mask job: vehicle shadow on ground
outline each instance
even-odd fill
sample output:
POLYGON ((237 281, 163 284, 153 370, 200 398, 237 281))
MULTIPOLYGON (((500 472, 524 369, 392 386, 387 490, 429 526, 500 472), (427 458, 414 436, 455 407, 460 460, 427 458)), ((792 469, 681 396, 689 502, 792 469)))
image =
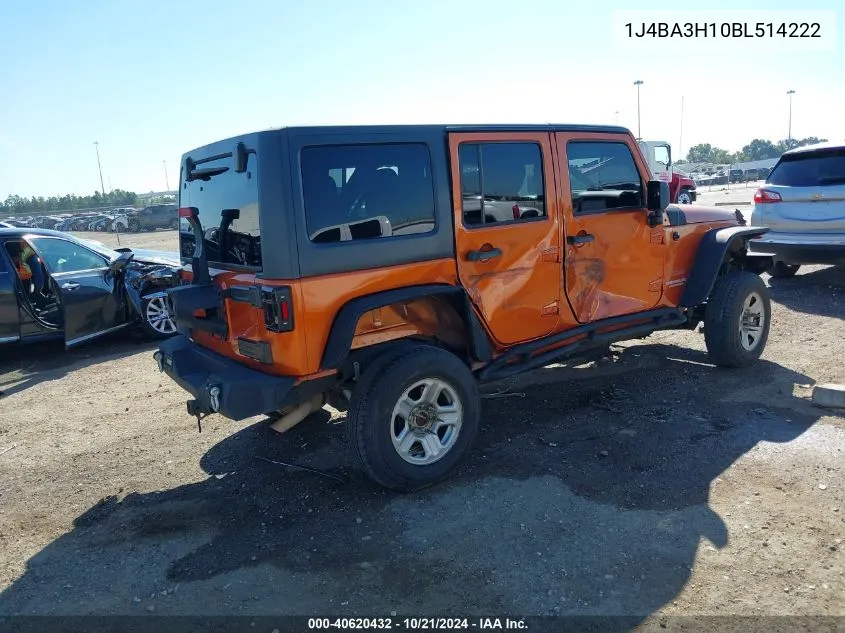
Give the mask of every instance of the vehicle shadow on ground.
POLYGON ((24 574, 0 595, 0 613, 100 613, 213 614, 388 615, 458 614, 497 615, 562 614, 647 616, 673 599, 688 581, 699 546, 725 547, 731 541, 725 523, 708 505, 711 484, 732 464, 762 442, 790 442, 809 428, 821 414, 790 394, 793 383, 808 383, 808 378, 765 360, 746 370, 726 371, 708 365, 705 353, 657 343, 626 348, 615 363, 612 380, 600 371, 575 376, 562 370, 540 370, 509 390, 484 400, 482 432, 471 456, 448 482, 418 494, 402 495, 379 490, 350 466, 342 425, 322 412, 280 437, 261 422, 247 427, 215 445, 201 460, 208 479, 159 492, 106 498, 76 519, 73 528, 29 560, 24 574), (312 467, 344 481, 261 461, 259 457, 312 467), (61 604, 43 598, 61 595, 61 604))
POLYGON ((0 349, 0 400, 29 389, 41 383, 59 379, 72 372, 88 366, 113 360, 130 354, 153 349, 157 343, 132 336, 124 332, 118 332, 76 348, 65 350, 62 340, 22 345, 10 345, 0 349))
POLYGON ((788 279, 769 278, 768 282, 770 286, 770 295, 772 300, 796 311, 821 316, 845 319, 845 266, 831 266, 806 272, 801 269, 795 277, 788 279))

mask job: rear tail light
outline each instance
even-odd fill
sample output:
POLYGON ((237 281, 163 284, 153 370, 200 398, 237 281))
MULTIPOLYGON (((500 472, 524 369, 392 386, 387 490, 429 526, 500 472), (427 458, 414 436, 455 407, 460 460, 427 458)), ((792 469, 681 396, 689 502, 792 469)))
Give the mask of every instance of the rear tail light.
POLYGON ((781 195, 777 192, 765 189, 756 189, 753 199, 755 204, 777 203, 782 201, 781 195))
POLYGON ((515 220, 520 218, 520 209, 518 205, 514 204, 512 208, 513 218, 515 220))
POLYGON ((284 286, 274 288, 266 287, 262 288, 262 303, 264 315, 264 321, 266 329, 273 332, 288 332, 294 330, 292 300, 290 287, 284 286))

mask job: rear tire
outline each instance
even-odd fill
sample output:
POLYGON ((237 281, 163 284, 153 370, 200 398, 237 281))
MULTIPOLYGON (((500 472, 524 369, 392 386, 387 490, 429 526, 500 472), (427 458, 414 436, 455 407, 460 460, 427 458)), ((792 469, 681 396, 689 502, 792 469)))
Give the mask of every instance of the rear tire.
POLYGON ((729 274, 718 279, 707 303, 704 320, 704 329, 705 341, 709 357, 718 366, 739 368, 753 364, 761 356, 767 341, 771 319, 771 310, 768 289, 760 277, 752 273, 739 272, 729 274))
POLYGON ((427 345, 411 345, 390 352, 367 367, 353 392, 347 415, 348 438, 354 454, 367 475, 380 486, 399 491, 413 491, 431 486, 448 477, 467 453, 474 441, 480 425, 480 397, 476 380, 464 362, 448 351, 427 345))
POLYGON ((778 260, 768 272, 773 278, 780 279, 786 279, 794 277, 800 268, 800 264, 788 264, 778 260))

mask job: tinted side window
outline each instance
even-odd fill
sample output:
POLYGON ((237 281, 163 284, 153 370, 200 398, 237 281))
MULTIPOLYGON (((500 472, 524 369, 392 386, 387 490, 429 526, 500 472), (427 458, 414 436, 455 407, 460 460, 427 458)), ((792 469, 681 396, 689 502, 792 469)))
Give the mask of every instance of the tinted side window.
POLYGON ((302 151, 301 164, 306 223, 309 238, 314 242, 334 242, 380 238, 433 231, 435 224, 435 208, 431 161, 428 148, 421 144, 374 144, 310 147, 302 151))
POLYGON ((845 183, 845 149, 800 153, 783 157, 780 162, 776 165, 767 179, 767 183, 774 185, 805 187, 839 184, 845 183))
POLYGON ((103 268, 108 264, 105 258, 75 243, 61 239, 49 238, 32 238, 32 245, 52 273, 75 272, 103 268))
POLYGON ((592 213, 624 208, 640 208, 644 207, 643 183, 632 154, 628 146, 624 143, 606 142, 569 141, 567 145, 567 154, 573 210, 576 213, 592 213))
POLYGON ((487 142, 461 144, 459 148, 459 161, 461 180, 463 222, 467 226, 519 221, 546 216, 542 157, 540 145, 533 143, 487 142))

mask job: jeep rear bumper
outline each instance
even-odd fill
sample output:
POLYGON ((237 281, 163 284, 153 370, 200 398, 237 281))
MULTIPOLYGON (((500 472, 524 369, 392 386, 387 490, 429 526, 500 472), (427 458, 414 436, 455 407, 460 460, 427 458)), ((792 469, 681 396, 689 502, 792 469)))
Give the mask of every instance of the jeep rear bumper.
POLYGON ((154 356, 161 370, 195 398, 188 401, 188 411, 191 415, 219 413, 225 417, 237 421, 278 410, 291 402, 295 393, 296 378, 269 375, 252 369, 224 356, 211 351, 192 342, 186 336, 178 335, 161 343, 154 356))

